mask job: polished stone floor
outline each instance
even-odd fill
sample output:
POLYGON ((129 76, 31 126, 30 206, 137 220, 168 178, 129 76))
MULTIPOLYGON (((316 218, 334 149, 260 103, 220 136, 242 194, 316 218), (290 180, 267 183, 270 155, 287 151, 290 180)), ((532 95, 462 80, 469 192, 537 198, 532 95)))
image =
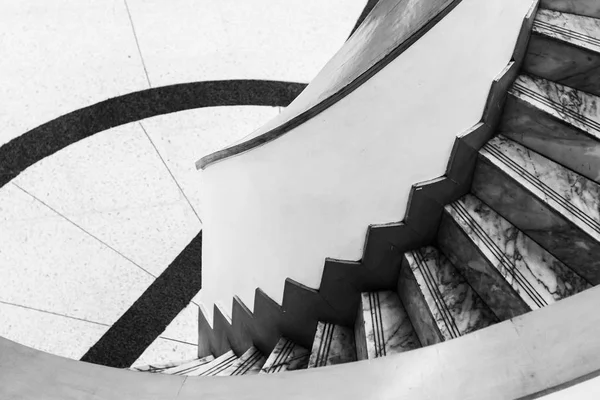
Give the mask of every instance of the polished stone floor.
MULTIPOLYGON (((0 189, 0 336, 56 354, 78 359, 110 328, 201 229, 202 208, 194 162, 203 156, 250 133, 279 112, 279 108, 242 106, 192 110, 156 117, 110 129, 79 142, 36 164, 0 189)), ((263 79, 309 82, 346 39, 366 1, 268 0, 235 1, 149 0, 77 0, 0 2, 0 146, 27 131, 67 113, 116 96, 150 88, 179 83, 221 79, 263 79)), ((197 307, 192 301, 134 364, 139 365, 194 357, 197 348, 197 307)))

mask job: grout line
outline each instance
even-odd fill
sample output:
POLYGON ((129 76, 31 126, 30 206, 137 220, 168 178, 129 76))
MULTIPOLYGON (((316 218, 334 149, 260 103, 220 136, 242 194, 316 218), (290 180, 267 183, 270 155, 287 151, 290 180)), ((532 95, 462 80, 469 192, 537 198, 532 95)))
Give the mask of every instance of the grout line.
POLYGON ((13 182, 12 184, 19 189, 54 212, 55 213, 82 231, 113 251, 118 254, 125 259, 130 262, 150 276, 156 279, 156 276, 128 257, 96 236, 89 232, 79 225, 55 209, 34 195, 13 182))
POLYGON ((169 173, 174 182, 192 210, 201 224, 202 224, 202 221, 189 199, 184 192, 182 188, 172 172, 168 166, 165 160, 160 153, 158 149, 145 128, 141 122, 138 122, 141 128, 150 142, 163 164, 169 173))
POLYGON ((198 344, 196 344, 189 342, 184 341, 170 338, 162 336, 160 336, 157 338, 175 342, 176 342, 193 346, 198 346, 198 344))
POLYGON ((49 311, 23 305, 4 301, 0 299, 0 303, 7 305, 35 311, 48 314, 67 318, 75 320, 94 324, 107 327, 111 326, 108 324, 92 321, 85 319, 71 316, 54 312, 49 311))
POLYGON ((127 1, 128 0, 124 0, 124 2, 130 22, 132 30, 135 40, 138 51, 142 64, 148 84, 151 89, 153 87, 152 86, 146 66, 142 53, 137 35, 132 18, 129 7, 127 1))

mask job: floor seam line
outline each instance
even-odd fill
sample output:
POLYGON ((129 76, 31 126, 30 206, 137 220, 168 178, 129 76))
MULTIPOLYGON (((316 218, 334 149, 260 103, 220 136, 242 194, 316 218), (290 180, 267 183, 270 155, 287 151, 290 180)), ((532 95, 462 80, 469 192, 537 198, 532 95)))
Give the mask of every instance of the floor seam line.
POLYGON ((40 309, 33 307, 28 306, 5 301, 0 299, 0 304, 3 304, 16 307, 48 314, 62 317, 66 318, 94 324, 107 327, 111 326, 108 324, 102 323, 68 315, 54 312, 40 309))
POLYGON ((141 49, 138 38, 133 21, 130 10, 128 5, 127 0, 124 0, 124 2, 129 19, 132 30, 138 51, 141 61, 145 74, 149 87, 152 88, 152 86, 147 69, 143 55, 141 49))
POLYGON ((193 206, 191 202, 183 190, 183 189, 177 180, 163 157, 152 139, 146 129, 139 120, 138 123, 151 144, 164 166, 173 180, 180 192, 183 196, 197 218, 202 225, 202 221, 199 215, 193 206))
POLYGON ((107 243, 96 236, 89 232, 79 225, 60 212, 49 205, 34 195, 13 182, 12 184, 20 190, 27 194, 40 203, 71 224, 97 241, 137 267, 138 268, 156 280, 156 276, 128 257, 107 243))

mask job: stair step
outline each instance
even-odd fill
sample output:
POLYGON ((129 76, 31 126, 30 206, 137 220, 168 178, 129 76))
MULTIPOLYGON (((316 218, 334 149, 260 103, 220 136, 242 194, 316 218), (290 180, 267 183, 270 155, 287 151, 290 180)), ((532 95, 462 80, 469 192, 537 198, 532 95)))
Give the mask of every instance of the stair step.
POLYGON ((544 79, 521 75, 516 80, 508 92, 506 104, 498 132, 596 182, 600 182, 600 98, 544 79))
POLYGON ((420 341, 423 346, 437 343, 455 338, 486 327, 499 321, 496 316, 471 287, 447 258, 434 247, 429 246, 405 253, 401 269, 398 292, 420 341))
POLYGON ((356 361, 356 352, 354 334, 353 329, 330 323, 323 322, 319 322, 317 328, 309 361, 308 368, 320 367, 345 363, 356 361))
POLYGON ((172 375, 188 375, 186 374, 200 368, 204 365, 215 360, 214 356, 210 355, 199 359, 192 360, 162 371, 162 373, 172 375))
POLYGON ((498 136, 489 141, 480 151, 473 179, 472 192, 501 215, 559 259, 593 284, 600 283, 600 209, 599 205, 600 193, 600 185, 502 136, 498 136))
POLYGON ((252 375, 259 373, 266 360, 263 354, 256 348, 253 346, 249 349, 226 369, 216 375, 218 376, 252 375))
POLYGON ((372 359, 411 350, 420 347, 420 343, 408 316, 397 294, 392 291, 380 291, 378 292, 366 292, 361 294, 361 303, 355 326, 355 335, 357 355, 358 360, 372 359))
POLYGON ((216 376, 223 371, 230 367, 238 359, 232 350, 231 350, 216 358, 212 361, 201 366, 201 367, 194 370, 186 373, 185 375, 190 376, 216 376))
POLYGON ((277 344, 267 359, 260 372, 261 373, 276 373, 285 371, 289 371, 307 368, 310 352, 303 347, 296 344, 291 340, 281 337, 277 344))
POLYGON ((181 365, 194 362, 199 358, 195 358, 191 359, 179 361, 174 361, 158 364, 150 364, 142 366, 128 368, 135 371, 153 373, 160 373, 168 369, 180 366, 181 365))
POLYGON ((593 18, 555 11, 539 9, 533 23, 532 34, 524 61, 523 68, 526 72, 587 92, 600 95, 600 20, 593 18))
POLYGON ((459 269, 478 293, 499 318, 503 320, 540 308, 577 293, 590 287, 587 282, 512 224, 474 196, 468 195, 445 207, 445 213, 438 235, 438 242, 443 251, 459 269))

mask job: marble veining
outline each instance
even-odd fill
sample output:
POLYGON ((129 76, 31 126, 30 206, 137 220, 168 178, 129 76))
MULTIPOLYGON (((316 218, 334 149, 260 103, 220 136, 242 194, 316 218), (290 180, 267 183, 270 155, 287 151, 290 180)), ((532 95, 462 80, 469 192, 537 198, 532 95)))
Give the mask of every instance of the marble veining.
POLYGON ((198 359, 193 360, 165 370, 161 372, 165 374, 180 375, 185 375, 200 368, 207 363, 212 362, 215 358, 211 355, 206 357, 198 359))
POLYGON ((361 293, 361 301, 367 349, 367 356, 369 359, 381 357, 414 349, 420 347, 420 343, 406 312, 397 294, 391 291, 381 291, 377 292, 361 293))
POLYGON ((559 163, 596 182, 600 182, 600 141, 577 128, 543 111, 528 103, 509 95, 507 99, 502 119, 498 129, 499 133, 559 163))
POLYGON ((504 171, 501 167, 502 163, 495 160, 482 157, 476 165, 471 191, 475 195, 491 208, 558 259, 592 284, 600 284, 600 260, 597 256, 600 252, 600 243, 589 235, 570 220, 556 210, 556 206, 549 204, 544 197, 532 193, 535 189, 518 174, 508 168, 504 171))
POLYGON ((534 33, 542 34, 556 39, 566 41, 573 44, 596 52, 600 52, 600 20, 593 18, 554 11, 546 9, 539 9, 536 15, 532 28, 534 33))
POLYGON ((215 376, 228 368, 238 359, 232 350, 230 350, 212 361, 201 366, 201 367, 194 370, 186 373, 185 375, 190 376, 215 376))
POLYGON ((244 353, 244 354, 227 368, 216 375, 220 376, 250 375, 258 374, 264 364, 266 359, 260 351, 255 347, 253 346, 244 353))
POLYGON ((480 150, 480 154, 491 161, 495 166, 514 179, 572 223, 596 240, 600 242, 600 185, 536 153, 513 141, 502 136, 497 136, 491 140, 480 150))
POLYGON ((260 372, 261 373, 275 373, 307 368, 310 352, 306 349, 290 340, 282 337, 277 344, 267 359, 260 372))
POLYGON ((600 138, 600 99, 596 96, 545 79, 524 75, 520 75, 509 90, 509 95, 513 96, 558 119, 575 127, 596 138, 600 138))
MULTIPOLYGON (((180 361, 174 361, 165 363, 157 364, 151 364, 142 366, 132 367, 129 369, 142 372, 157 373, 165 371, 165 370, 187 364, 193 365, 195 363, 199 363, 201 359, 195 359, 180 361)), ((207 362, 211 360, 207 360, 207 362)))
POLYGON ((412 271, 426 303, 444 340, 449 340, 488 326, 497 322, 497 318, 446 257, 433 247, 429 246, 416 250, 407 252, 405 256, 412 271))
POLYGON ((356 350, 353 329, 330 323, 319 322, 317 328, 309 361, 308 368, 319 367, 356 361, 356 350))
POLYGON ((474 196, 467 195, 451 205, 450 212, 489 260, 531 309, 536 309, 577 293, 588 288, 589 284, 582 278, 501 216, 474 196))
POLYGON ((500 321, 515 317, 531 310, 520 296, 516 293, 487 257, 481 252, 478 246, 463 228, 465 225, 453 218, 451 205, 446 205, 438 233, 437 242, 440 249, 450 260, 471 286, 491 309, 500 321))

